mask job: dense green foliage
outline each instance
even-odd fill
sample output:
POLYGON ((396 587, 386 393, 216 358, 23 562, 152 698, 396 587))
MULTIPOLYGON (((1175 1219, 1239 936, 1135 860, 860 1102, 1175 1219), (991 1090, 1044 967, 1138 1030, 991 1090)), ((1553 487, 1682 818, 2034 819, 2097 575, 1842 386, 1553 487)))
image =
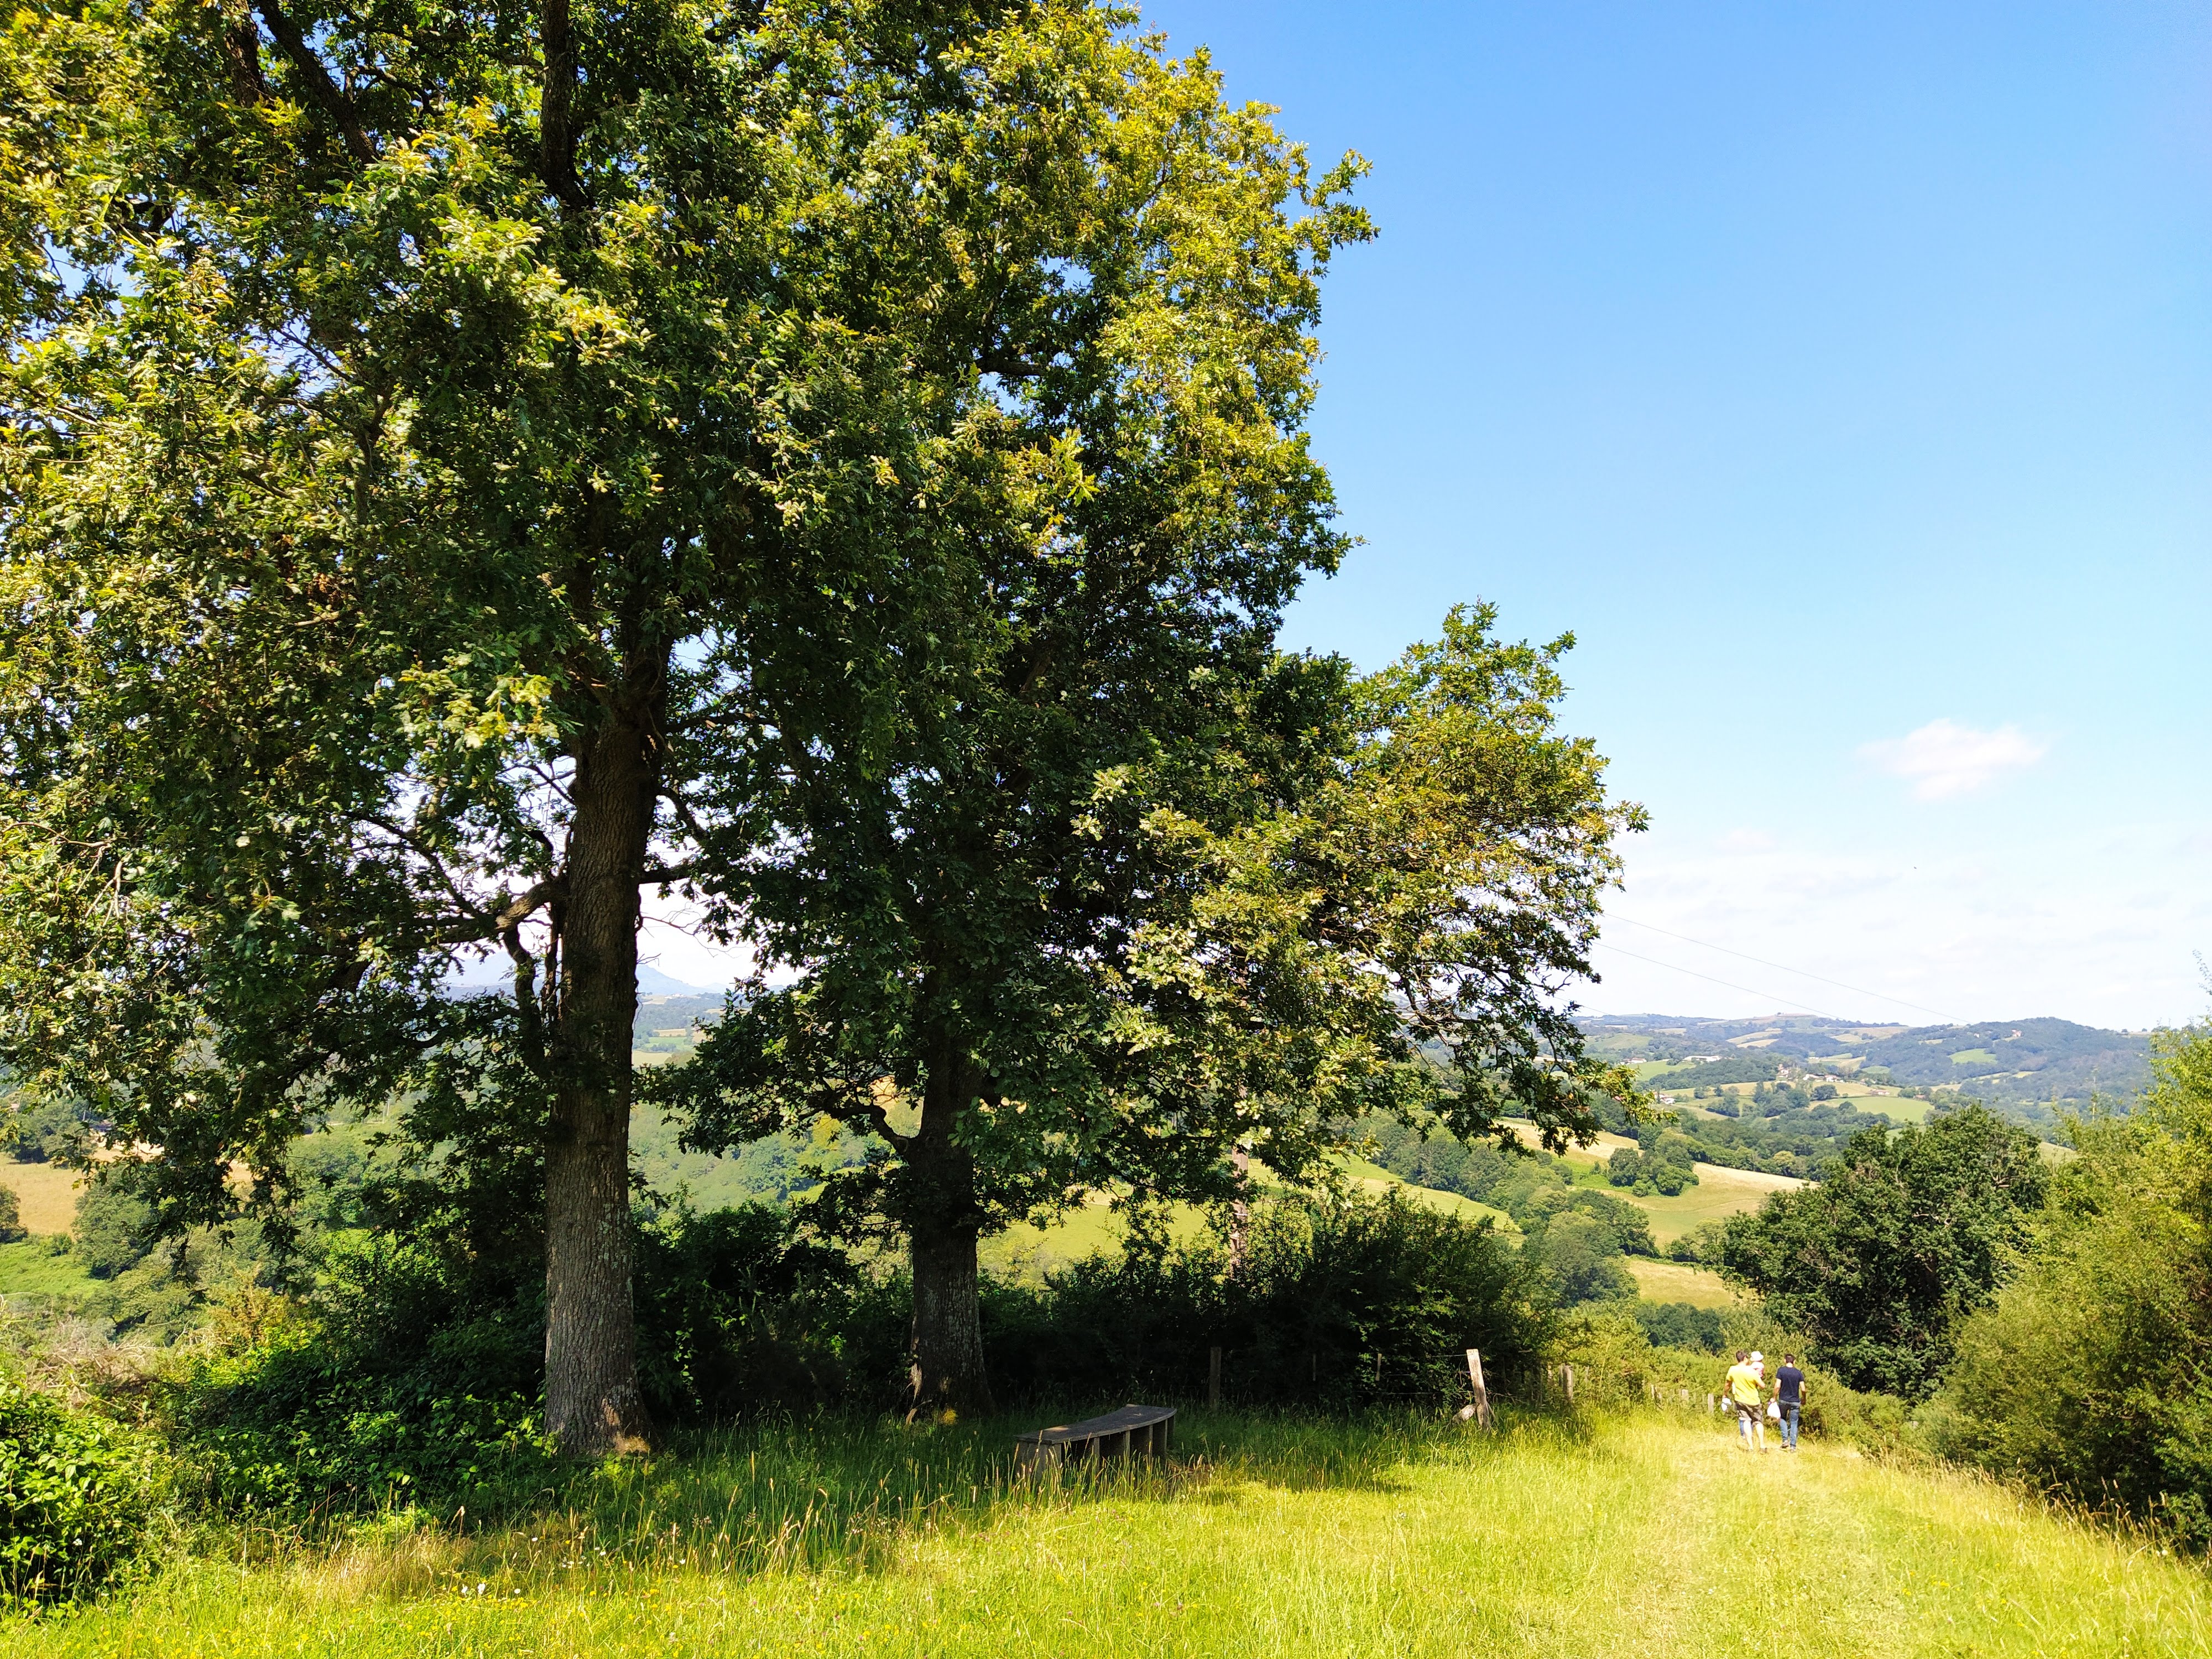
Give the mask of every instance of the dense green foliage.
MULTIPOLYGON (((303 1299, 234 1281, 215 1298, 210 1330, 164 1370, 156 1414, 218 1511, 332 1516, 409 1504, 495 1508, 524 1500, 553 1477, 542 1426, 542 1287, 529 1276, 476 1260, 428 1228, 407 1243, 360 1234, 334 1243, 303 1299)), ((1140 1225, 1132 1249, 1083 1261, 1040 1284, 987 1282, 982 1302, 984 1340, 1003 1395, 1043 1407, 1150 1392, 1187 1400, 1205 1394, 1212 1347, 1225 1349, 1224 1386, 1235 1400, 1344 1408, 1384 1400, 1454 1399, 1465 1346, 1525 1368, 1552 1331, 1551 1285, 1539 1267, 1489 1230, 1383 1198, 1340 1204, 1284 1200, 1259 1208, 1236 1275, 1219 1238, 1175 1247, 1140 1225)), ((881 1413, 905 1390, 912 1304, 907 1279, 815 1235, 804 1212, 756 1206, 700 1215, 678 1208, 642 1217, 637 1261, 641 1377, 657 1419, 678 1430, 773 1415, 881 1413)))
POLYGON ((1767 1310, 1785 1327, 1806 1334, 1815 1357, 1854 1387, 1917 1398, 1933 1390, 1949 1361, 1959 1322, 1991 1299, 2027 1242, 2048 1178, 2034 1139, 1976 1107, 1899 1131, 1877 1127, 1856 1133, 1817 1184, 1772 1195, 1756 1212, 1730 1218, 1723 1237, 1722 1267, 1729 1278, 1763 1296, 1767 1310))
POLYGON ((2155 1040, 2152 1088, 2135 1116, 2092 1118, 2076 1127, 2077 1158, 2054 1174, 2052 1197, 2025 1267, 1958 1335, 1958 1361, 1932 1415, 1938 1443, 1952 1455, 2051 1487, 2092 1504, 2113 1502, 2165 1522, 2200 1548, 2212 1547, 2212 1027, 2201 1024, 2155 1040))
POLYGON ((86 1595, 107 1586, 145 1547, 144 1530, 158 1494, 157 1466, 145 1446, 98 1414, 70 1407, 10 1375, 0 1374, 0 1604, 43 1601, 86 1595))
POLYGON ((1719 1095, 1697 1103, 1722 1115, 1718 1119, 1678 1112, 1679 1133, 1697 1160, 1726 1166, 1804 1176, 1816 1173, 1827 1160, 1844 1152, 1852 1136, 1887 1127, 1891 1120, 1844 1103, 1814 1099, 1812 1086, 1759 1085, 1751 1095, 1719 1095))
POLYGON ((1550 1287, 1538 1267, 1484 1224, 1438 1216, 1389 1194, 1376 1200, 1285 1201, 1263 1206, 1253 1223, 1242 1263, 1233 1274, 1218 1239, 1177 1248, 1142 1233, 1121 1257, 1097 1257, 1051 1277, 1041 1289, 998 1285, 986 1304, 994 1372, 1015 1395, 1041 1401, 1205 1396, 1212 1347, 1223 1349, 1223 1395, 1234 1401, 1349 1409, 1382 1401, 1455 1400, 1465 1380, 1463 1350, 1479 1347, 1506 1375, 1527 1370, 1554 1330, 1550 1287))
POLYGON ((1724 1340, 1723 1318, 1720 1310, 1685 1303, 1660 1304, 1641 1301, 1632 1305, 1632 1313, 1653 1346, 1701 1351, 1718 1355, 1723 1350, 1724 1340))

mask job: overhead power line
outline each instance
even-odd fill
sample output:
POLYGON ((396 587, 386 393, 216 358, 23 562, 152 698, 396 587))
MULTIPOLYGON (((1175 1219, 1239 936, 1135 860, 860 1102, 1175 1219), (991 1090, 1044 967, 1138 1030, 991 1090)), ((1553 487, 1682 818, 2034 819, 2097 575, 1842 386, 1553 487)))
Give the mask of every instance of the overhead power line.
MULTIPOLYGON (((1830 977, 1752 956, 1748 954, 1613 913, 1607 912, 1607 919, 1622 921, 1711 950, 1782 971, 1809 978, 1852 992, 1856 994, 1871 997, 1930 1014, 1951 1024, 1963 1024, 1952 1014, 1903 999, 1835 980, 1830 977)), ((1756 995, 1770 994, 1763 992, 1751 992, 1756 995)), ((1669 966, 1674 964, 1661 963, 1656 965, 1669 966)), ((1802 1007, 1802 1004, 1791 1004, 1802 1007)))
POLYGON ((1643 956, 1601 939, 1597 942, 1598 946, 1635 959, 1703 980, 1756 997, 1769 998, 1824 1018, 1837 1019, 1842 1018, 1794 1000, 1680 967, 1676 964, 1643 956))

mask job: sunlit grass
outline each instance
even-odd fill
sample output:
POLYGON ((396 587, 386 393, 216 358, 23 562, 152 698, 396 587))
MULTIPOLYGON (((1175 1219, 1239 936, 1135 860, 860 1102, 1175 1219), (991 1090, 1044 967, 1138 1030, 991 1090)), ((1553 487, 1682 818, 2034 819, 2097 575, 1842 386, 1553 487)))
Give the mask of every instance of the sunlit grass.
POLYGON ((2202 1654, 2212 1644, 2212 1595, 2203 1574, 2140 1536, 2060 1515, 1973 1477, 1876 1463, 1832 1447, 1754 1459, 1702 1417, 1646 1413, 1579 1423, 1516 1416, 1498 1437, 1420 1417, 1333 1425, 1282 1419, 1190 1418, 1170 1468, 1015 1480, 1003 1456, 1006 1424, 913 1432, 887 1425, 773 1429, 724 1435, 653 1463, 610 1472, 514 1527, 401 1518, 331 1547, 244 1545, 245 1560, 186 1562, 126 1602, 13 1631, 18 1655, 1356 1655, 1827 1656, 2202 1654))

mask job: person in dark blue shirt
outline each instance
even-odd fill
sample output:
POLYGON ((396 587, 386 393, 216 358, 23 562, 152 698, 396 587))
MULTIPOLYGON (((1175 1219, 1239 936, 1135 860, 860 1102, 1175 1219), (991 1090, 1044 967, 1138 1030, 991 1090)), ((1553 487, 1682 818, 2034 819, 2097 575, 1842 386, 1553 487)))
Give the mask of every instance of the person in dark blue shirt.
POLYGON ((1783 1365, 1776 1376, 1776 1402, 1779 1408, 1784 1451, 1795 1451, 1797 1448, 1800 1416, 1804 1400, 1805 1378, 1793 1355, 1785 1353, 1783 1365))

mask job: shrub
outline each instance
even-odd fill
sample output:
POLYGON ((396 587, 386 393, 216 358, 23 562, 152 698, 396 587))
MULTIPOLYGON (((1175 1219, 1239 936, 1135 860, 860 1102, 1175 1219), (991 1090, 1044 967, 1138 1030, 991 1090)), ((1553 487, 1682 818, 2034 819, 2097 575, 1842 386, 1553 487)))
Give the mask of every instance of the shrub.
POLYGON ((640 1229, 635 1277, 641 1384, 660 1422, 723 1419, 770 1409, 803 1409, 875 1398, 895 1381, 908 1314, 902 1284, 872 1284, 842 1249, 808 1236, 801 1214, 757 1203, 701 1215, 681 1208, 640 1229))
POLYGON ((217 1339, 184 1354, 166 1380, 162 1405, 179 1452, 200 1475, 205 1496, 218 1510, 291 1510, 368 1509, 491 1491, 540 1474, 550 1454, 539 1438, 537 1407, 542 1364, 542 1311, 525 1295, 502 1306, 465 1296, 448 1262, 424 1246, 371 1237, 335 1251, 313 1307, 276 1302, 252 1321, 226 1319, 236 1299, 219 1308, 217 1339))
POLYGON ((1917 1398, 1931 1390, 1951 1358, 1953 1334, 1962 1317, 1990 1299, 2029 1233, 2033 1214, 2042 1203, 2047 1176, 2033 1137, 1971 1106, 1915 1129, 1871 1128, 1856 1133, 1817 1186, 1773 1194, 1757 1212, 1731 1218, 1723 1236, 1723 1267, 1731 1279, 1762 1294, 1777 1320, 1809 1337, 1814 1355, 1855 1387, 1917 1398))
POLYGON ((1723 1322, 1719 1310, 1701 1309, 1685 1302, 1664 1304, 1638 1300, 1630 1310, 1652 1346, 1720 1353, 1723 1341, 1723 1322))
MULTIPOLYGON (((427 1227, 407 1237, 354 1236, 331 1247, 312 1294, 298 1304, 235 1285, 218 1304, 215 1339, 181 1358, 167 1379, 163 1410, 217 1508, 337 1512, 405 1504, 465 1502, 477 1510, 539 1489, 553 1468, 538 1416, 543 1383, 543 1280, 529 1257, 485 1256, 427 1227)), ((797 1216, 753 1205, 734 1211, 641 1216, 635 1277, 641 1381, 659 1422, 669 1426, 765 1411, 888 1403, 908 1316, 901 1283, 873 1283, 842 1251, 808 1238, 797 1216)))
POLYGON ((21 1224, 19 1199, 13 1188, 0 1184, 0 1243, 15 1242, 26 1237, 25 1231, 21 1224))
POLYGON ((46 1602, 91 1594, 113 1581, 139 1555, 158 1492, 155 1464, 143 1445, 114 1424, 30 1389, 19 1379, 0 1375, 0 1601, 16 1604, 46 1602))
POLYGON ((2078 1158, 2055 1174, 2052 1204, 2025 1269, 1960 1333, 1958 1364, 1926 1415, 1932 1443, 1944 1453, 2094 1504, 2116 1502, 2134 1515, 2159 1522, 2196 1548, 2212 1548, 2212 1025, 2200 1024, 2154 1041, 2154 1088, 2136 1117, 2098 1119, 2075 1126, 2078 1158))
POLYGON ((1032 1290, 996 1283, 986 1288, 985 1334, 994 1386, 1003 1400, 1090 1398, 1147 1392, 1188 1399, 1205 1394, 1212 1347, 1224 1349, 1224 1391, 1237 1401, 1347 1407, 1389 1400, 1455 1398, 1464 1382, 1463 1350, 1476 1346, 1501 1367, 1528 1366, 1549 1338, 1553 1322, 1544 1279, 1488 1224, 1436 1214, 1390 1194, 1347 1201, 1283 1199, 1255 1216, 1242 1265, 1234 1275, 1218 1240, 1175 1249, 1139 1230, 1127 1252, 1091 1258, 1032 1290))

